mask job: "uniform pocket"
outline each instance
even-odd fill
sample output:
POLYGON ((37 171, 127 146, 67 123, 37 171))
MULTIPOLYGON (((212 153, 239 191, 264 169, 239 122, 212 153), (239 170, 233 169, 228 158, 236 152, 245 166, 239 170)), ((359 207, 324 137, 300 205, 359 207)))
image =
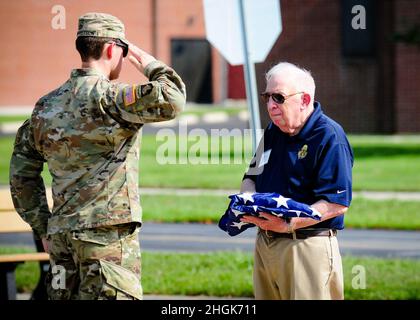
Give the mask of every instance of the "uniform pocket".
POLYGON ((127 298, 126 296, 140 300, 141 300, 143 295, 140 280, 134 273, 127 269, 108 261, 102 259, 98 261, 100 262, 101 272, 104 279, 104 291, 107 291, 107 286, 113 287, 116 291, 116 299, 122 299, 127 298))
POLYGON ((111 227, 102 228, 86 229, 78 231, 73 231, 73 239, 85 242, 97 244, 106 246, 114 242, 119 240, 119 236, 118 231, 114 226, 109 226, 111 227))

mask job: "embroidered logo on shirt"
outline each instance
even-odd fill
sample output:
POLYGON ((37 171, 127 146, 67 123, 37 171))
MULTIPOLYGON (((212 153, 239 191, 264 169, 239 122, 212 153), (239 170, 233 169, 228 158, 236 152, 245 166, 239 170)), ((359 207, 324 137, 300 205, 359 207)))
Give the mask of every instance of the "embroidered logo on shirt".
POLYGON ((337 194, 340 194, 346 192, 346 190, 337 190, 337 194))
POLYGON ((302 159, 306 157, 307 155, 308 146, 305 144, 298 153, 298 159, 302 159))

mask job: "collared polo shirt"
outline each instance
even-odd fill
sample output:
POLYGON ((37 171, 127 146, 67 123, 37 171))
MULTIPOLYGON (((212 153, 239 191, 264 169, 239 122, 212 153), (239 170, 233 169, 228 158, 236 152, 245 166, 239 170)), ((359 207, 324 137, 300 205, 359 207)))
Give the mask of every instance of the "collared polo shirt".
MULTIPOLYGON (((297 201, 311 205, 321 199, 348 207, 352 198, 352 178, 353 152, 344 131, 341 126, 323 113, 319 102, 314 102, 314 110, 301 130, 296 136, 290 136, 283 132, 271 122, 265 131, 256 156, 250 166, 250 171, 243 177, 252 179, 255 183, 257 192, 263 193, 268 192, 275 192, 297 201)), ((325 228, 344 229, 344 214, 336 217, 311 226, 309 228, 325 228)))

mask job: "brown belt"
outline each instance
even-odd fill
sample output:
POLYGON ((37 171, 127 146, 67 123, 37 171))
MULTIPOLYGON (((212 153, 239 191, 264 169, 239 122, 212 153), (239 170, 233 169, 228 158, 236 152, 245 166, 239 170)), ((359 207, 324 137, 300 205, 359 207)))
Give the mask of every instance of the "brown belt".
POLYGON ((306 229, 296 230, 295 232, 291 233, 279 233, 260 229, 260 232, 264 234, 269 238, 278 238, 299 239, 306 239, 310 237, 319 236, 336 236, 337 234, 337 230, 335 229, 306 229))

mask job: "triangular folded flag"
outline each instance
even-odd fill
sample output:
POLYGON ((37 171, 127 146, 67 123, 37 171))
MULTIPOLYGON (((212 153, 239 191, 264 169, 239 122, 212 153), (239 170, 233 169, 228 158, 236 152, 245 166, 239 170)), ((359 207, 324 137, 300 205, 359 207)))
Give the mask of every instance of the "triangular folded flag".
POLYGON ((219 228, 226 232, 231 236, 234 236, 255 225, 253 224, 240 221, 240 219, 243 215, 250 214, 258 217, 261 212, 269 213, 282 218, 291 218, 296 217, 311 218, 317 220, 321 220, 321 214, 315 209, 306 204, 294 200, 290 198, 286 198, 277 193, 241 193, 228 196, 231 200, 229 205, 226 211, 219 221, 219 228))

